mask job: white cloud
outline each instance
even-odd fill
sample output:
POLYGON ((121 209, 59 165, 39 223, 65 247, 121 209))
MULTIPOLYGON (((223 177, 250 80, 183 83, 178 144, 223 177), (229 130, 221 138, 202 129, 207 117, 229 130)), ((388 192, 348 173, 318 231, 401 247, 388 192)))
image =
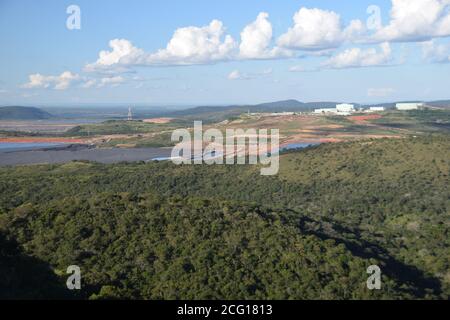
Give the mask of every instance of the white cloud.
POLYGON ((241 74, 239 70, 232 70, 234 71, 230 72, 228 76, 227 75, 228 80, 238 80, 242 78, 241 74))
POLYGON ((348 26, 342 31, 344 39, 350 42, 354 42, 363 41, 364 37, 367 35, 367 31, 368 31, 364 23, 360 20, 352 20, 348 26))
POLYGON ((74 74, 69 71, 65 71, 67 72, 63 72, 59 77, 58 76, 55 82, 55 87, 53 87, 57 90, 64 90, 68 88, 71 84, 72 82, 80 80, 80 76, 78 74, 74 74))
POLYGON ((97 80, 95 79, 89 79, 85 81, 81 86, 83 88, 90 88, 94 87, 97 83, 97 80))
POLYGON ((110 41, 111 51, 101 51, 98 59, 95 63, 86 65, 85 71, 101 71, 110 69, 114 69, 119 72, 129 71, 128 67, 138 65, 186 65, 205 64, 230 59, 233 51, 238 46, 230 35, 225 35, 225 29, 221 21, 217 20, 213 20, 209 25, 201 27, 190 26, 177 29, 165 49, 161 49, 154 53, 147 53, 143 50, 136 47, 128 40, 124 39, 115 39, 110 41))
POLYGON ((29 82, 21 87, 29 89, 36 88, 48 88, 52 87, 57 90, 64 90, 70 87, 72 83, 76 82, 80 80, 80 76, 69 71, 65 71, 58 76, 48 76, 42 75, 38 73, 29 75, 29 82))
MULTIPOLYGON (((342 23, 340 15, 334 12, 315 8, 301 8, 293 15, 293 26, 278 38, 273 45, 273 28, 267 12, 260 12, 255 20, 244 27, 240 34, 241 39, 240 44, 229 35, 221 21, 213 20, 206 26, 190 26, 177 29, 165 47, 154 52, 148 52, 135 46, 128 39, 114 39, 109 42, 110 49, 101 51, 96 61, 85 66, 84 72, 97 72, 110 79, 119 73, 130 72, 137 66, 163 66, 208 64, 223 61, 262 59, 275 59, 293 57, 326 56, 330 58, 322 65, 331 68, 341 68, 371 66, 387 64, 391 59, 391 49, 387 42, 410 41, 422 41, 439 37, 450 36, 450 0, 392 0, 391 18, 389 24, 378 29, 371 35, 362 20, 353 20, 347 25, 342 23), (351 48, 335 56, 331 55, 337 48, 350 43, 382 43, 380 53, 373 49, 351 48), (299 56, 297 51, 305 51, 299 56)), ((107 85, 101 80, 88 79, 67 71, 59 76, 47 76, 37 73, 29 76, 29 82, 22 87, 29 88, 52 88, 60 90, 67 89, 75 81, 83 81, 82 87, 87 88, 107 85)), ((432 43, 425 43, 422 48, 426 59, 433 62, 443 62, 448 60, 446 47, 432 43)), ((289 71, 302 71, 293 67, 289 71)), ((255 74, 246 75, 252 79, 255 74)))
POLYGON ((222 61, 249 59, 269 59, 283 57, 289 57, 293 55, 292 51, 282 48, 270 46, 272 41, 272 26, 268 19, 269 15, 262 11, 255 21, 245 27, 241 33, 241 44, 237 43, 231 36, 227 34, 222 22, 214 19, 209 25, 201 27, 191 26, 177 29, 165 48, 152 53, 148 53, 141 49, 134 46, 128 39, 114 39, 109 42, 110 51, 101 51, 96 62, 86 65, 84 69, 87 72, 108 72, 112 73, 129 72, 131 66, 155 66, 188 65, 207 64, 222 61))
POLYGON ((49 81, 49 76, 45 76, 38 73, 37 74, 33 74, 29 75, 29 82, 23 85, 24 86, 21 87, 30 89, 33 88, 48 88, 50 85, 51 81, 49 81))
POLYGON ((450 36, 450 14, 449 10, 450 0, 392 0, 392 7, 390 15, 391 19, 388 25, 382 28, 373 36, 373 40, 377 41, 404 42, 411 42, 428 40, 437 37, 441 37, 450 36))
POLYGON ((125 82, 125 79, 121 76, 115 76, 113 77, 107 77, 100 79, 98 86, 99 88, 107 86, 116 87, 121 84, 125 82))
POLYGON ((377 51, 375 48, 371 48, 364 50, 360 48, 354 48, 348 49, 332 57, 323 63, 323 67, 336 69, 365 67, 387 65, 392 61, 391 48, 389 43, 384 43, 380 45, 381 50, 377 51))
POLYGON ((291 66, 289 69, 290 72, 304 72, 305 70, 305 68, 303 66, 299 65, 294 65, 296 66, 291 66))
POLYGON ((387 97, 395 93, 395 90, 392 88, 369 88, 367 92, 367 95, 370 97, 387 97))
POLYGON ((225 35, 225 29, 222 22, 218 20, 213 20, 208 26, 200 27, 191 26, 177 29, 166 47, 153 54, 148 55, 145 60, 145 64, 163 64, 188 65, 209 63, 229 59, 233 51, 237 45, 233 38, 229 35, 225 35))
POLYGON ((293 49, 312 50, 320 50, 329 48, 338 47, 342 40, 341 36, 340 16, 334 12, 317 9, 302 8, 293 16, 294 26, 290 28, 287 32, 279 37, 278 42, 279 46, 293 49))
POLYGON ((89 72, 103 72, 108 71, 123 72, 130 71, 126 66, 136 64, 143 58, 145 54, 143 50, 136 47, 128 40, 124 39, 114 39, 109 42, 109 46, 111 49, 111 51, 102 51, 99 53, 99 57, 95 63, 85 65, 84 71, 89 72))
POLYGON ((110 66, 116 64, 127 64, 132 63, 139 59, 143 55, 144 51, 133 46, 131 42, 125 39, 114 39, 109 42, 109 45, 112 50, 110 51, 102 51, 99 53, 99 57, 96 63, 97 65, 110 66))
POLYGON ((239 58, 244 59, 267 59, 279 57, 285 57, 292 56, 294 52, 277 47, 270 48, 272 37, 272 26, 269 20, 269 14, 265 12, 261 12, 255 21, 245 27, 241 33, 241 42, 239 48, 239 58))
POLYGON ((358 20, 353 20, 346 29, 342 27, 340 17, 337 13, 316 8, 310 9, 302 7, 293 17, 294 23, 293 27, 289 28, 287 32, 281 35, 276 43, 281 47, 298 50, 322 50, 339 47, 345 41, 355 41, 365 33, 366 29, 363 23, 358 20))
POLYGON ((450 44, 436 44, 434 40, 430 40, 432 41, 428 41, 421 44, 423 56, 425 60, 436 63, 443 63, 450 62, 450 44))
POLYGON ((252 73, 242 73, 238 70, 234 70, 229 74, 227 78, 230 80, 247 80, 264 77, 271 75, 273 73, 273 69, 271 67, 260 72, 252 73))
POLYGON ((268 55, 267 48, 269 47, 272 37, 272 24, 268 21, 269 13, 261 12, 258 16, 256 20, 252 23, 246 26, 241 33, 240 56, 244 58, 257 58, 268 55))

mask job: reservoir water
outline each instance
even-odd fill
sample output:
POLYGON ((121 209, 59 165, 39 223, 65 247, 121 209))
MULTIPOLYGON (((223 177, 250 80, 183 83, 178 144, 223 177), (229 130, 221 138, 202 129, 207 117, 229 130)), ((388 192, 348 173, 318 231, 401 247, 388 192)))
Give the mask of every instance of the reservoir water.
POLYGON ((22 151, 29 150, 48 148, 63 146, 65 144, 61 143, 30 143, 19 143, 13 142, 15 143, 7 142, 0 142, 0 152, 22 151))
POLYGON ((293 150, 298 149, 302 149, 314 146, 319 145, 319 143, 293 143, 286 145, 281 148, 281 151, 293 150))
MULTIPOLYGON (((135 148, 127 149, 117 148, 101 149, 80 145, 80 146, 61 143, 0 143, 0 166, 11 165, 19 165, 49 163, 65 163, 78 160, 93 161, 103 163, 135 162, 140 161, 164 161, 171 160, 171 148, 135 148)), ((318 144, 310 143, 292 143, 281 148, 282 151, 307 148, 318 144)))

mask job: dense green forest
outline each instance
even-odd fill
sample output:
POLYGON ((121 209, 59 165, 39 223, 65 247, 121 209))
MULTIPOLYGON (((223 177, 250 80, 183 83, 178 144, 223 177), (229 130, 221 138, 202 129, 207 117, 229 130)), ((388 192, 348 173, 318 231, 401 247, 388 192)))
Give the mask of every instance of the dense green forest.
POLYGON ((256 166, 176 166, 170 162, 105 165, 77 161, 63 165, 42 165, 0 169, 0 297, 127 298, 164 299, 361 299, 447 299, 450 295, 450 242, 449 231, 450 199, 449 180, 450 158, 450 137, 437 135, 415 138, 375 140, 323 145, 282 154, 279 175, 271 177, 261 176, 256 166), (81 266, 83 286, 82 292, 68 293, 64 288, 66 266, 75 264, 81 266), (367 266, 378 264, 383 274, 381 290, 370 291, 366 288, 367 266), (24 267, 15 270, 16 264, 24 267))

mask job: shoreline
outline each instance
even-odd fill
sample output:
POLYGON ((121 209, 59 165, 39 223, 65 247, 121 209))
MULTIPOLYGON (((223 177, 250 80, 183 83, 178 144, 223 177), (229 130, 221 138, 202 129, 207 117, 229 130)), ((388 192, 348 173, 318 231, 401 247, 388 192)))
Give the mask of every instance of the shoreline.
POLYGON ((74 161, 86 161, 110 164, 125 162, 146 162, 151 161, 156 158, 170 157, 171 153, 171 149, 163 148, 134 148, 130 149, 116 148, 96 148, 95 146, 84 144, 71 144, 59 146, 27 150, 12 150, 0 152, 0 166, 36 165, 37 164, 62 164, 74 161))
POLYGON ((57 143, 78 144, 86 144, 85 140, 77 138, 62 138, 54 137, 56 138, 42 137, 0 137, 0 143, 57 143))

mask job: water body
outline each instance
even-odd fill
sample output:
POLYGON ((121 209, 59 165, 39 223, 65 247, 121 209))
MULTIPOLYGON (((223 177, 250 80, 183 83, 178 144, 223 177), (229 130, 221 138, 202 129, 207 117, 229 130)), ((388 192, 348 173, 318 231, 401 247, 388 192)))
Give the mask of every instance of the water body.
POLYGON ((120 148, 102 149, 92 148, 87 146, 75 145, 67 146, 53 146, 49 148, 47 145, 44 149, 22 150, 12 150, 0 152, 0 166, 28 165, 31 164, 56 164, 65 163, 73 161, 89 161, 109 164, 123 162, 127 162, 150 161, 155 158, 161 158, 170 157, 171 152, 171 148, 142 148, 124 149, 120 148))
MULTIPOLYGON (((166 161, 171 160, 171 154, 172 148, 129 148, 131 149, 117 148, 101 149, 84 145, 70 145, 58 143, 0 143, 0 166, 28 165, 35 164, 56 164, 65 163, 73 161, 89 161, 110 164, 122 162, 155 161, 166 161)), ((306 148, 318 144, 310 143, 293 143, 281 148, 282 151, 306 148)))
POLYGON ((57 147, 62 146, 65 144, 59 143, 16 143, 4 142, 0 142, 0 152, 4 152, 19 151, 31 150, 57 147))
POLYGON ((302 149, 318 145, 321 143, 291 143, 281 148, 281 151, 285 151, 298 149, 302 149))
MULTIPOLYGON (((284 146, 280 148, 280 152, 284 151, 300 149, 303 149, 321 144, 319 143, 293 143, 284 146)), ((158 161, 168 161, 173 159, 169 156, 170 157, 159 157, 151 159, 151 160, 158 161)), ((222 156, 220 155, 216 155, 214 152, 211 156, 211 159, 222 156)), ((194 160, 200 157, 197 157, 193 156, 191 160, 194 160)))

